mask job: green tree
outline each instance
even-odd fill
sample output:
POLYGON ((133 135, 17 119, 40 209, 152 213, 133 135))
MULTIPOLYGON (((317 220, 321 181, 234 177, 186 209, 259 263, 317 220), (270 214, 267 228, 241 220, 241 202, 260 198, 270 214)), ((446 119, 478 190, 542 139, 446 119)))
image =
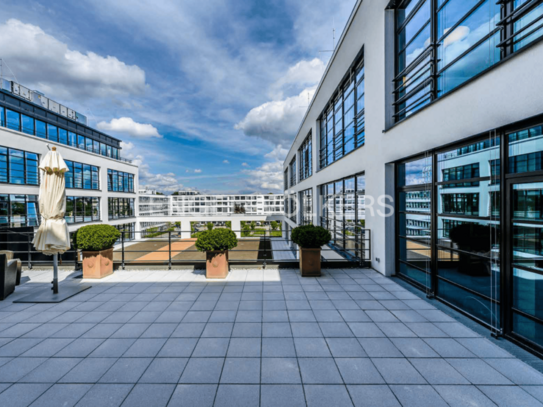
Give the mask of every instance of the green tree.
POLYGON ((250 226, 251 230, 253 230, 254 231, 256 227, 256 223, 255 221, 251 221, 250 226))
POLYGON ((250 231, 250 226, 246 224, 245 223, 242 227, 242 231, 241 234, 243 237, 247 237, 250 236, 251 232, 250 231))
POLYGON ((273 231, 277 230, 277 229, 279 225, 277 221, 271 221, 271 223, 270 224, 273 231))
POLYGON ((208 222, 206 225, 208 231, 214 230, 213 229, 214 226, 212 222, 208 222))

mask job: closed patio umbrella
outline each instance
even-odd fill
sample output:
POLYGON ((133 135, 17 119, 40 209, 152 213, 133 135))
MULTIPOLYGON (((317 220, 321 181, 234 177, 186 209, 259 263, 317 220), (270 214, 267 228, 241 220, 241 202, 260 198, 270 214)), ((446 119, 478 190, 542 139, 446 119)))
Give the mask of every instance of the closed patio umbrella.
POLYGON ((68 228, 64 218, 66 209, 65 174, 69 169, 60 155, 53 146, 52 150, 45 155, 40 163, 39 168, 42 172, 42 177, 39 194, 39 207, 41 218, 40 226, 34 238, 33 243, 36 250, 41 252, 46 255, 52 255, 54 259, 54 269, 53 292, 58 294, 58 254, 62 254, 66 251, 70 249, 70 240, 68 228))

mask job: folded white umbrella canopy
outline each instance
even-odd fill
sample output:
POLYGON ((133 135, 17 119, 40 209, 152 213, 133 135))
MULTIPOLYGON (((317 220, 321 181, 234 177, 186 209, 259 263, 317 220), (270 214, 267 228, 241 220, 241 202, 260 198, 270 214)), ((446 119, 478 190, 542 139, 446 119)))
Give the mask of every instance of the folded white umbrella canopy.
POLYGON ((54 255, 54 274, 53 288, 54 292, 58 293, 58 274, 57 255, 61 254, 70 249, 70 240, 68 228, 64 218, 66 209, 65 174, 68 170, 68 167, 54 146, 51 151, 46 154, 41 161, 39 168, 42 172, 42 176, 39 194, 39 207, 41 218, 41 223, 32 243, 33 243, 36 250, 48 255, 54 255))

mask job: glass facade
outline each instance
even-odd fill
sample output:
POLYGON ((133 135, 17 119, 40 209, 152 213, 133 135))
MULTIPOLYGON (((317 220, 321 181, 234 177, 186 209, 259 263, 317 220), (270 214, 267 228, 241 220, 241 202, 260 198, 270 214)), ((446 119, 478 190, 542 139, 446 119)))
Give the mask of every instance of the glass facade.
POLYGON ((66 210, 65 219, 68 224, 93 222, 101 220, 100 207, 100 197, 95 197, 66 196, 66 210))
POLYGON ((108 191, 121 192, 134 192, 134 175, 129 173, 122 172, 114 170, 108 169, 108 191))
POLYGON ((362 146, 365 142, 365 71, 362 59, 357 59, 353 68, 349 71, 348 79, 338 87, 334 97, 329 101, 327 106, 322 113, 319 120, 320 124, 320 151, 319 162, 320 168, 324 168, 354 150, 362 146))
POLYGON ((39 185, 38 165, 39 161, 39 156, 36 154, 0 146, 0 183, 6 183, 24 185, 39 185))
POLYGON ((0 227, 15 227, 38 226, 39 222, 39 217, 38 196, 36 195, 0 194, 0 227))
POLYGON ((305 225, 313 224, 313 198, 312 189, 308 189, 300 192, 300 200, 302 207, 302 224, 305 225))
POLYGON ((513 6, 506 2, 498 2, 493 0, 405 0, 398 2, 396 9, 396 71, 394 95, 395 117, 397 121, 404 119, 437 98, 456 88, 506 57, 543 36, 543 6, 537 1, 515 0, 513 6))
POLYGON ((312 136, 311 131, 304 141, 299 149, 300 163, 299 167, 300 181, 310 177, 312 174, 312 136))
POLYGON ((489 136, 468 141, 458 146, 423 154, 420 158, 398 163, 396 179, 397 253, 397 274, 440 299, 478 320, 494 331, 501 331, 533 348, 543 351, 543 252, 543 175, 539 157, 543 150, 543 133, 540 123, 533 123, 512 132, 510 127, 489 132, 489 136), (502 157, 506 158, 506 166, 502 162, 502 157))
POLYGON ((294 156, 294 157, 289 165, 289 175, 290 173, 289 182, 289 187, 295 186, 297 182, 297 178, 296 171, 297 173, 296 162, 296 156, 294 156))
POLYGON ((78 189, 99 190, 99 171, 98 167, 67 160, 65 161, 70 171, 65 173, 66 185, 66 189, 78 189))
POLYGON ((83 135, 79 135, 68 130, 49 123, 44 122, 29 116, 0 106, 0 126, 53 141, 57 142, 116 159, 121 159, 119 148, 97 141, 83 135))
POLYGON ((130 218, 135 216, 134 199, 130 198, 108 198, 108 214, 109 220, 119 219, 124 218, 130 218))
POLYGON ((124 237, 124 241, 130 241, 135 239, 135 223, 125 223, 127 224, 113 225, 117 230, 123 234, 117 241, 117 243, 121 241, 124 237))
POLYGON ((365 250, 364 244, 365 212, 365 177, 363 173, 352 177, 325 184, 320 186, 321 210, 321 226, 330 231, 332 235, 331 247, 348 257, 365 258, 363 251, 365 250))

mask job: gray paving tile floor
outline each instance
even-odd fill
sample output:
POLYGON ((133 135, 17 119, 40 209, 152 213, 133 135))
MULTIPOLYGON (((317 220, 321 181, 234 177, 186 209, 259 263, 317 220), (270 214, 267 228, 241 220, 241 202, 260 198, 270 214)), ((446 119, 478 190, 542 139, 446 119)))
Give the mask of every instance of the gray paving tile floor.
MULTIPOLYGON (((496 340, 469 328, 438 309, 435 302, 421 299, 402 285, 369 269, 327 269, 321 278, 300 278, 298 270, 232 270, 226 281, 206 281, 202 272, 189 270, 156 270, 118 271, 106 279, 91 282, 92 288, 60 304, 14 304, 13 300, 38 290, 49 289, 50 271, 37 270, 24 273, 30 278, 7 300, 0 303, 0 406, 158 406, 263 406, 371 406, 375 407, 402 406, 430 407, 447 406, 543 406, 543 375, 496 344, 496 340)), ((74 281, 63 271, 63 284, 74 281)))

